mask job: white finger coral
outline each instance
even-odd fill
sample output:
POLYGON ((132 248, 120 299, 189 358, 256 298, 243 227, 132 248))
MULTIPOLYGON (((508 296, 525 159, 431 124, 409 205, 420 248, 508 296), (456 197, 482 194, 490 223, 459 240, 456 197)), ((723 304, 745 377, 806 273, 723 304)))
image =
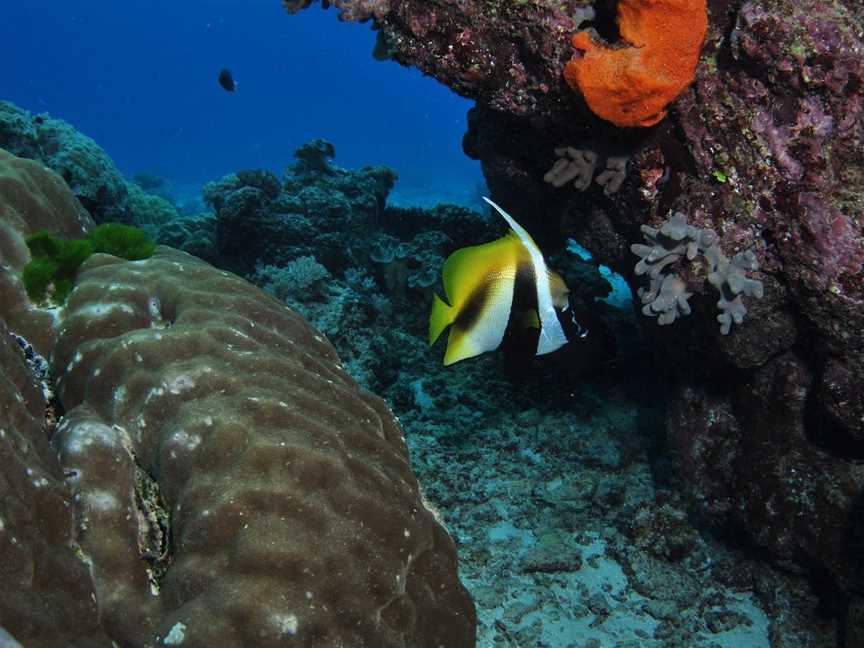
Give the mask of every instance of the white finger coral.
POLYGON ((688 300, 692 294, 686 281, 672 271, 672 267, 685 259, 691 263, 702 257, 708 270, 707 280, 721 293, 717 305, 721 312, 717 317, 722 335, 730 333, 732 323, 741 324, 747 312, 742 296, 761 298, 763 294, 763 283, 747 277, 747 272, 758 270, 758 260, 751 250, 740 252, 730 259, 722 252, 716 232, 709 228, 699 228, 688 224, 685 214, 677 212, 658 229, 643 224, 641 228, 646 244, 631 244, 631 251, 640 258, 635 267, 636 275, 648 275, 650 282, 649 289, 639 288, 638 294, 643 304, 642 314, 657 317, 660 325, 670 324, 678 318, 691 312, 688 300))

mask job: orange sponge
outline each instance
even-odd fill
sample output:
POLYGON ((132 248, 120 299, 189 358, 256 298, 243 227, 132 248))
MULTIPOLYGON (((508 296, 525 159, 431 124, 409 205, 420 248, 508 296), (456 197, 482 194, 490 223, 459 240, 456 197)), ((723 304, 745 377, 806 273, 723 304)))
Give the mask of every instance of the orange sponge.
POLYGON ((665 118, 667 105, 679 95, 693 79, 701 47, 707 28, 706 0, 619 0, 617 20, 621 37, 628 46, 614 49, 597 42, 588 32, 578 32, 572 39, 573 46, 585 53, 568 61, 563 75, 569 85, 582 93, 592 111, 602 118, 619 126, 650 126, 665 118))

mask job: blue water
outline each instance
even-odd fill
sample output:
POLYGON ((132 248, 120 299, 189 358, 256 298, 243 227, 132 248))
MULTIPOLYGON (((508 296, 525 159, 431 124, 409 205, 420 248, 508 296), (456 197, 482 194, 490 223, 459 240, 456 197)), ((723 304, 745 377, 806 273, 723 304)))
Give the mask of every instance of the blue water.
POLYGON ((369 24, 339 23, 334 10, 324 11, 317 5, 295 15, 287 16, 278 0, 81 0, 73 3, 54 0, 4 1, 0 29, 0 58, 3 62, 0 97, 34 112, 48 112, 67 121, 96 140, 127 175, 146 170, 169 178, 175 185, 200 183, 242 168, 263 167, 281 173, 298 145, 320 136, 335 143, 338 165, 388 164, 400 174, 400 189, 410 192, 436 192, 476 184, 481 178, 478 164, 465 157, 460 147, 469 103, 433 79, 389 61, 375 61, 371 55, 375 36, 369 24), (218 86, 217 76, 222 67, 230 68, 240 87, 231 95, 218 86))

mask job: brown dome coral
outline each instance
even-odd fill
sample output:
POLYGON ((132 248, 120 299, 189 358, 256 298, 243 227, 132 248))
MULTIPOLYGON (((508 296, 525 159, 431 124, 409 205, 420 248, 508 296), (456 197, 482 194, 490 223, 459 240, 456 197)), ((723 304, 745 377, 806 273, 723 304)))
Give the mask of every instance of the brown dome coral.
MULTIPOLYGON (((56 319, 52 358, 58 396, 66 412, 52 438, 75 503, 77 541, 92 570, 101 623, 108 636, 121 645, 368 647, 474 646, 475 607, 457 577, 454 543, 424 504, 411 468, 400 428, 383 401, 359 388, 343 371, 331 345, 300 317, 243 280, 169 248, 159 248, 150 260, 130 262, 97 253, 81 266, 73 293, 56 319)), ((13 286, 17 264, 5 269, 13 286)), ((20 237, 22 225, 3 223, 20 237)), ((13 305, 3 302, 4 320, 13 305)))

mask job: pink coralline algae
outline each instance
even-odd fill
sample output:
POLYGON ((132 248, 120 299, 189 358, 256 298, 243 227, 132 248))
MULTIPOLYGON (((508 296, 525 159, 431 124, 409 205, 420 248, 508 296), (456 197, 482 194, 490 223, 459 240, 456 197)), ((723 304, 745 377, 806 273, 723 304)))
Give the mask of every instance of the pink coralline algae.
POLYGON ((860 213, 854 217, 849 216, 830 204, 826 204, 818 193, 802 193, 799 197, 799 204, 803 207, 805 217, 804 222, 807 232, 812 239, 812 244, 820 254, 820 270, 830 275, 851 274, 861 274, 864 262, 864 241, 861 234, 864 223, 864 216, 860 213))
POLYGON ((768 144, 772 155, 791 180, 795 181, 800 180, 803 174, 803 167, 800 162, 793 157, 789 150, 789 145, 793 135, 790 126, 777 126, 769 112, 758 112, 754 117, 752 124, 753 131, 761 135, 768 144))

